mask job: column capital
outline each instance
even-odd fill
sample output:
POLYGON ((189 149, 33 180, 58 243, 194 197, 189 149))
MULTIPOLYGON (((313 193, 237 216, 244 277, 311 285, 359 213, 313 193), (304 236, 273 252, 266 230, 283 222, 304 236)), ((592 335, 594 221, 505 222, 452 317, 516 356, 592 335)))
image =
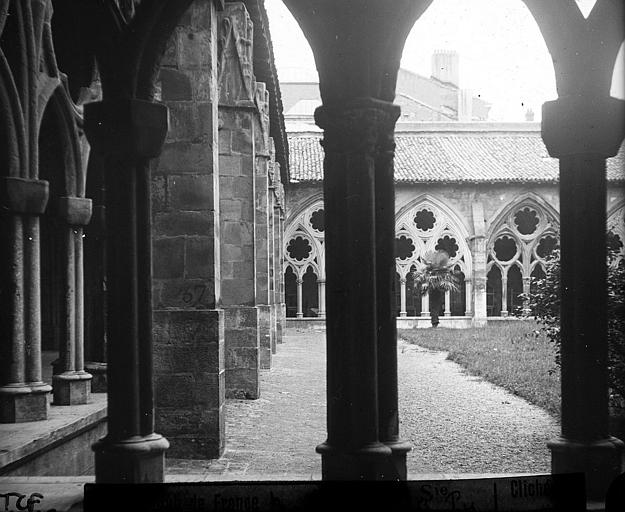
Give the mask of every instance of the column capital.
POLYGON ((603 97, 580 95, 562 96, 556 100, 544 103, 542 109, 542 137, 550 156, 557 158, 582 154, 596 154, 604 158, 612 157, 616 155, 625 136, 625 125, 622 120, 625 115, 625 101, 607 96, 603 97))
POLYGON ((400 277, 400 284, 405 285, 407 281, 406 277, 400 277))
POLYGON ((395 145, 393 135, 396 122, 400 114, 400 107, 390 102, 369 98, 357 98, 342 105, 322 105, 315 110, 315 123, 324 130, 324 138, 322 144, 326 152, 343 154, 356 153, 365 153, 373 155, 382 152, 394 152, 395 145))
POLYGON ((163 146, 168 129, 168 108, 164 104, 129 98, 128 99, 108 100, 86 104, 84 108, 85 114, 84 128, 88 141, 95 150, 105 154, 116 154, 124 157, 137 158, 153 158, 159 155, 163 146))
POLYGON ((4 176, 0 178, 0 207, 10 212, 17 213, 38 215, 44 213, 48 202, 49 194, 49 183, 44 180, 37 180, 15 177, 4 176))

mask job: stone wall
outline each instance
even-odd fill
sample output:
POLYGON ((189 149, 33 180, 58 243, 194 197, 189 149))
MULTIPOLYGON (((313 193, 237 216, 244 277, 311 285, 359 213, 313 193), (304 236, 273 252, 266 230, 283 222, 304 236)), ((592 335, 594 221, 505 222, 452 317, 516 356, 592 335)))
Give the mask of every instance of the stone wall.
POLYGON ((283 189, 270 175, 274 167, 272 145, 269 135, 269 97, 264 85, 254 80, 252 52, 252 23, 243 3, 229 3, 217 14, 212 4, 197 0, 185 16, 170 41, 159 77, 160 99, 170 108, 170 129, 162 155, 153 167, 153 222, 154 356, 156 395, 156 430, 170 441, 169 457, 217 458, 223 453, 225 443, 224 398, 259 398, 259 368, 269 368, 278 330, 271 325, 280 317, 275 305, 283 300, 270 292, 281 287, 272 283, 273 239, 279 237, 281 204, 274 211, 274 196, 283 189))
POLYGON ((213 3, 196 1, 181 21, 170 40, 159 77, 161 98, 170 110, 170 129, 162 154, 153 167, 153 265, 154 347, 156 430, 166 436, 171 444, 168 456, 208 458, 220 457, 225 445, 224 397, 225 385, 224 346, 224 312, 219 308, 221 293, 219 234, 219 173, 217 147, 218 108, 217 17, 213 3))

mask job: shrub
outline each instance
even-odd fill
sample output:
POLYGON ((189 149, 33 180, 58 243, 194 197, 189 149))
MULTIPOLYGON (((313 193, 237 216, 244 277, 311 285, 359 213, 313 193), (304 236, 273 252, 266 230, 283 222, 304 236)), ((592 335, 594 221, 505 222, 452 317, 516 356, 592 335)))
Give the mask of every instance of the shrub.
MULTIPOLYGON (((608 247, 607 256, 608 274, 607 285, 608 303, 607 307, 608 325, 607 333, 608 341, 608 380, 611 391, 611 405, 617 405, 622 404, 625 393, 625 262, 619 255, 621 245, 619 237, 608 231, 608 247)), ((556 350, 555 363, 560 366, 560 346, 561 342, 560 331, 560 254, 559 249, 555 249, 547 261, 546 268, 546 277, 539 279, 532 279, 534 293, 529 297, 525 297, 529 304, 530 314, 536 318, 540 326, 536 333, 545 335, 549 340, 555 344, 556 350)))

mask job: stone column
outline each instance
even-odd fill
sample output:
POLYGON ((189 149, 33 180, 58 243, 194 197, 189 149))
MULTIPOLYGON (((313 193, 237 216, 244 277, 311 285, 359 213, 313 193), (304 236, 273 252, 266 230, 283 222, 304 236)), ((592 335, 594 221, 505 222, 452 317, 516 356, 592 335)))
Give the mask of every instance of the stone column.
POLYGON ((451 301, 451 293, 448 289, 445 293, 444 300, 444 316, 451 316, 451 311, 450 307, 451 301))
POLYGON ((430 316, 429 295, 427 292, 422 295, 421 300, 421 316, 424 317, 428 317, 430 316))
POLYGON ((377 349, 379 440, 391 450, 391 463, 380 478, 392 480, 407 480, 406 458, 407 452, 411 450, 411 445, 400 439, 399 431, 397 359, 397 337, 395 299, 393 291, 396 269, 395 244, 395 198, 394 167, 393 163, 395 146, 393 135, 396 121, 400 114, 400 108, 391 102, 377 101, 368 101, 369 115, 374 114, 367 129, 373 129, 378 136, 375 158, 374 196, 375 214, 375 253, 376 295, 375 299, 377 331, 377 349))
POLYGON ((59 372, 53 376, 53 392, 55 405, 67 405, 84 404, 89 402, 92 376, 84 368, 84 300, 83 247, 83 227, 89 223, 91 216, 91 199, 77 197, 59 197, 58 212, 59 216, 67 225, 65 229, 65 255, 64 295, 65 301, 63 307, 65 324, 62 336, 64 342, 60 348, 60 359, 59 372))
POLYGON ((531 278, 532 277, 528 276, 523 278, 523 292, 524 296, 523 305, 523 315, 529 315, 531 311, 529 305, 529 300, 531 285, 531 278))
MULTIPOLYGON (((322 456, 323 480, 344 479, 380 479, 389 473, 392 449, 380 442, 379 430, 378 381, 378 338, 376 280, 376 223, 383 219, 376 217, 376 149, 380 125, 387 117, 387 112, 374 100, 365 99, 336 107, 321 106, 315 112, 316 123, 324 130, 324 184, 327 302, 327 351, 328 439, 316 449, 322 456)), ((395 211, 385 190, 380 190, 392 215, 395 211)), ((384 297, 384 308, 392 303, 389 292, 388 303, 384 297)))
POLYGON ((465 279, 465 316, 472 316, 472 279, 465 279))
POLYGON ((406 279, 405 277, 401 277, 399 281, 400 283, 400 317, 405 317, 407 316, 406 305, 406 279))
POLYGON ((45 420, 48 414, 48 395, 52 388, 42 381, 41 358, 41 331, 39 277, 40 270, 39 245, 39 216, 45 211, 48 199, 48 182, 31 177, 3 176, 1 180, 0 199, 2 208, 1 225, 3 242, 0 248, 2 258, 0 292, 0 298, 4 320, 1 325, 2 335, 0 365, 0 422, 5 423, 45 420))
POLYGON ((107 182, 107 269, 108 317, 107 321, 108 343, 108 435, 94 445, 97 482, 105 483, 162 482, 164 477, 164 453, 169 445, 166 439, 154 432, 152 357, 151 236, 151 213, 149 160, 160 153, 167 131, 167 109, 164 105, 140 100, 122 99, 86 104, 85 109, 85 131, 94 152, 106 155, 106 164, 109 175, 107 182))
POLYGON ((296 317, 298 318, 302 318, 303 316, 302 291, 303 285, 303 281, 299 276, 296 281, 297 287, 297 308, 296 317))
POLYGON ((319 309, 318 316, 321 318, 325 318, 326 312, 326 297, 325 280, 321 279, 318 282, 319 309))
POLYGON ((550 155, 559 159, 560 171, 561 323, 561 385, 562 391, 561 436, 549 443, 552 454, 552 472, 585 472, 588 499, 604 499, 609 483, 625 469, 623 461, 624 445, 622 441, 609 436, 608 427, 607 341, 606 292, 606 158, 616 154, 625 134, 622 120, 625 115, 625 102, 609 97, 566 96, 544 104, 542 134, 550 155))
POLYGON ((501 289, 502 291, 502 308, 500 313, 501 317, 508 317, 507 302, 507 281, 508 283, 507 275, 507 271, 502 271, 501 289))

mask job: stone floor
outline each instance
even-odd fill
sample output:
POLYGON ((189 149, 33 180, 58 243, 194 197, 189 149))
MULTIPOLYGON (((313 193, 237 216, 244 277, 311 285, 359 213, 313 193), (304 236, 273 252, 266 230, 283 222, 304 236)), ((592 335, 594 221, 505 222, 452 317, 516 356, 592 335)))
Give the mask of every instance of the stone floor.
MULTIPOLYGON (((546 441, 558 434, 558 422, 545 411, 481 379, 466 375, 460 366, 445 359, 445 353, 428 351, 400 341, 398 348, 399 399, 402 437, 414 446, 407 459, 409 478, 437 477, 450 474, 475 474, 549 472, 550 466, 546 441)), ((271 370, 262 371, 261 398, 254 401, 228 400, 226 406, 227 449, 221 459, 213 461, 167 459, 167 477, 168 481, 193 480, 301 480, 320 479, 322 462, 313 447, 325 440, 325 330, 288 329, 285 343, 279 346, 271 370)))

